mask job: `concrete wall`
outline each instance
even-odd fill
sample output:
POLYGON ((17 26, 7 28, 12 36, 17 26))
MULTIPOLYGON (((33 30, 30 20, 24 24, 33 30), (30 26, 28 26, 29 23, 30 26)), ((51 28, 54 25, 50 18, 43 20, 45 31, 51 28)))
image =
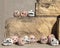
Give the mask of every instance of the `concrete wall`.
POLYGON ((3 27, 3 23, 4 13, 4 1, 2 0, 0 0, 0 43, 4 37, 3 27))
POLYGON ((5 24, 5 20, 11 17, 13 17, 12 13, 14 12, 12 11, 19 10, 27 10, 27 11, 32 9, 33 10, 35 11, 35 2, 37 1, 33 0, 0 0, 0 42, 4 39, 5 35, 4 37, 5 31, 5 27, 4 29, 5 24))

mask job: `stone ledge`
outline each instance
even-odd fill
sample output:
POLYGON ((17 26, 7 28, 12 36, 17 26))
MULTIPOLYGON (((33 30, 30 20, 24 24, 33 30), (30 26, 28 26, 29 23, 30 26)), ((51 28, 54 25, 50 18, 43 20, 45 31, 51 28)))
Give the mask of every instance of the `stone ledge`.
POLYGON ((47 36, 52 33, 52 29, 57 19, 56 17, 24 17, 22 18, 11 18, 6 21, 6 26, 5 24, 6 28, 6 33, 7 37, 12 35, 17 34, 21 36, 28 35, 32 34, 36 36, 37 39, 40 39, 40 36, 43 34, 47 36))

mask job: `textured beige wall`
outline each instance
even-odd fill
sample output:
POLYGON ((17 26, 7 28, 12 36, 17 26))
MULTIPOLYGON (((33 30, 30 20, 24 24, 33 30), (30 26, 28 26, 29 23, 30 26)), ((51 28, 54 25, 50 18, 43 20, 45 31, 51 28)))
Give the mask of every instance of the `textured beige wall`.
POLYGON ((12 14, 14 10, 28 10, 26 11, 33 9, 31 10, 35 10, 35 2, 37 1, 33 0, 0 0, 0 42, 4 39, 5 29, 4 28, 5 24, 5 20, 10 17, 12 17, 12 14))

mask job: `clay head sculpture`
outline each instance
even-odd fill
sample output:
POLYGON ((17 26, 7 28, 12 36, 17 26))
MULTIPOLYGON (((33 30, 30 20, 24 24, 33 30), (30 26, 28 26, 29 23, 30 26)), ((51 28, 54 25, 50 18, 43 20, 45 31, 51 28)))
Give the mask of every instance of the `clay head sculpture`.
POLYGON ((12 38, 10 39, 12 39, 14 44, 18 42, 19 37, 15 35, 10 37, 12 38))
POLYGON ((40 41, 42 44, 46 44, 48 42, 48 38, 47 37, 43 35, 42 37, 41 35, 40 41))
POLYGON ((20 11, 16 10, 15 10, 13 14, 14 17, 20 17, 20 11))
POLYGON ((23 17, 26 17, 28 14, 28 12, 26 11, 21 11, 20 15, 23 17))
POLYGON ((30 40, 28 36, 26 34, 23 38, 25 42, 26 43, 30 43, 30 40))
POLYGON ((52 34, 51 33, 48 37, 48 41, 49 43, 51 38, 55 38, 56 37, 52 34))
POLYGON ((34 35, 30 35, 29 37, 30 39, 31 44, 32 43, 36 42, 36 37, 34 35))
POLYGON ((49 44, 52 45, 59 45, 59 41, 57 40, 53 34, 50 34, 48 37, 49 44))
POLYGON ((21 37, 20 37, 18 41, 18 45, 23 46, 25 43, 24 39, 21 37))
POLYGON ((59 41, 55 38, 51 38, 49 43, 51 44, 49 45, 56 46, 54 45, 59 45, 59 41))
POLYGON ((7 38, 3 41, 2 45, 7 46, 9 46, 13 44, 13 40, 11 38, 7 38))

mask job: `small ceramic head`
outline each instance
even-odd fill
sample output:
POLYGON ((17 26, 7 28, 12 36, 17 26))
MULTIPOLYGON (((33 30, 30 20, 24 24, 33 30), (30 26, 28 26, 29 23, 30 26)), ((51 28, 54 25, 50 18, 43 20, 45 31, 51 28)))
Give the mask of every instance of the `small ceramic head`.
POLYGON ((17 43, 19 38, 18 36, 14 35, 15 36, 11 36, 11 38, 13 41, 13 43, 17 43))
POLYGON ((54 46, 55 45, 59 45, 59 41, 55 38, 51 38, 49 43, 51 43, 49 44, 54 46))
POLYGON ((30 40, 32 43, 36 42, 36 37, 34 35, 30 35, 30 40))
POLYGON ((28 42, 29 38, 27 35, 23 37, 25 42, 28 42))
POLYGON ((18 41, 18 45, 23 46, 25 43, 24 39, 21 37, 20 37, 18 41))
POLYGON ((7 46, 8 44, 8 46, 13 44, 13 40, 11 38, 7 38, 3 41, 2 45, 7 46))
POLYGON ((27 35, 23 37, 25 39, 23 40, 28 40, 29 38, 27 35))
POLYGON ((13 43, 13 40, 10 38, 6 38, 5 42, 6 41, 10 41, 9 42, 13 43))
POLYGON ((40 41, 42 44, 46 44, 48 42, 48 38, 47 37, 43 35, 42 37, 41 35, 40 41))
POLYGON ((49 41, 51 38, 55 38, 56 37, 52 34, 51 33, 48 37, 49 41))
POLYGON ((26 44, 29 44, 30 42, 30 40, 28 36, 26 34, 23 38, 26 44))
POLYGON ((20 15, 23 17, 27 16, 28 14, 28 12, 26 11, 21 11, 20 15))
POLYGON ((20 15, 20 11, 16 10, 15 10, 13 14, 14 17, 19 17, 20 15))

